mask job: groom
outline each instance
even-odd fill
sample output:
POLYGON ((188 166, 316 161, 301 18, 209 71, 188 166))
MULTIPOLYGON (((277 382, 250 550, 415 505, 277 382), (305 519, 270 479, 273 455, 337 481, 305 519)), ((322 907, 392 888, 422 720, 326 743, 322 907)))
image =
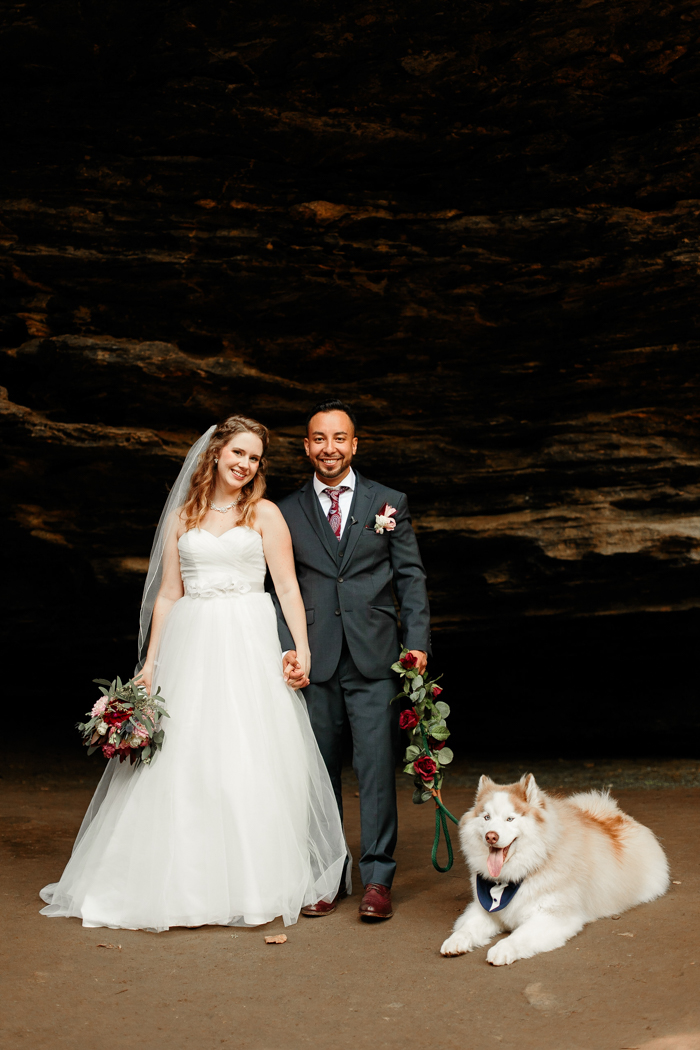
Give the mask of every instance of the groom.
MULTIPOLYGON (((284 675, 294 686, 303 685, 312 727, 331 779, 342 817, 341 773, 343 723, 347 712, 353 739, 353 765, 359 781, 361 828, 361 853, 359 865, 365 891, 358 911, 364 920, 387 919, 393 915, 390 890, 396 866, 393 856, 397 835, 394 744, 397 734, 398 709, 389 702, 399 689, 389 667, 398 659, 401 643, 415 655, 419 672, 424 673, 430 648, 430 625, 425 573, 404 494, 361 476, 350 465, 357 450, 356 421, 351 407, 333 398, 317 405, 307 419, 307 435, 303 442, 315 474, 304 486, 278 504, 292 535, 297 574, 306 611, 311 655, 310 685, 302 678, 292 638, 277 602, 278 629, 284 655, 284 675), (377 532, 375 519, 388 503, 395 524, 377 532), (401 635, 397 621, 394 593, 400 609, 401 635)), ((324 916, 334 911, 342 890, 332 903, 320 902, 302 909, 304 916, 324 916)))

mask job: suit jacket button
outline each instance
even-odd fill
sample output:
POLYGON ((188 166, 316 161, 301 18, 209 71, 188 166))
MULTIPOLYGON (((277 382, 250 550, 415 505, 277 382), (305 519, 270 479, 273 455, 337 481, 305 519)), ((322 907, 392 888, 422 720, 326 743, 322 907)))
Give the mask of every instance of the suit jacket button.
POLYGON ((341 614, 340 608, 335 610, 335 615, 338 616, 342 615, 341 614))
POLYGON ((341 583, 343 582, 343 578, 341 577, 339 577, 337 582, 341 583))

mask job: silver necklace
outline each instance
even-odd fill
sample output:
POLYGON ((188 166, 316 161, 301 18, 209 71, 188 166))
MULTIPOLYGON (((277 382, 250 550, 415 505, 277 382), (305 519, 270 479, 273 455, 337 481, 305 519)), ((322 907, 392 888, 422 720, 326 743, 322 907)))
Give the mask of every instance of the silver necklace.
POLYGON ((224 514, 237 505, 240 501, 242 497, 239 495, 236 499, 223 508, 215 505, 212 500, 209 501, 209 505, 211 509, 220 513, 224 514))

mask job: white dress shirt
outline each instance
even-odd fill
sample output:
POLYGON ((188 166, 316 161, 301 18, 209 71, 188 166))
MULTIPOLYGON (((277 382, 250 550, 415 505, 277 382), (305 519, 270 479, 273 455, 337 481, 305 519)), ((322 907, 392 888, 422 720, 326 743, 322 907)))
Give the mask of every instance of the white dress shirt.
POLYGON ((349 518, 356 481, 356 477, 351 467, 348 474, 340 483, 340 486, 335 486, 319 480, 315 473, 313 477, 313 485, 321 506, 324 517, 328 518, 331 507, 331 498, 322 491, 328 487, 333 488, 347 485, 348 491, 341 493, 339 497, 339 507, 341 516, 340 535, 341 539, 349 518))
MULTIPOLYGON (((340 484, 348 487, 349 491, 341 493, 339 499, 339 507, 341 515, 341 539, 350 513, 350 509, 354 493, 356 477, 351 467, 348 475, 340 484)), ((313 474, 313 485, 324 515, 327 520, 331 505, 331 498, 327 495, 323 494, 323 490, 327 487, 334 487, 318 480, 317 476, 313 474)), ((287 650, 283 652, 283 656, 291 650, 287 650)))

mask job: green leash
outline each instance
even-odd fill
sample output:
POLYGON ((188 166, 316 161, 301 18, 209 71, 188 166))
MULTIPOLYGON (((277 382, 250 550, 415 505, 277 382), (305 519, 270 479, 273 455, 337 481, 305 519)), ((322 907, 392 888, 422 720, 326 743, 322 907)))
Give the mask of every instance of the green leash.
POLYGON ((431 857, 434 868, 441 873, 445 873, 449 871, 453 864, 453 850, 447 824, 447 817, 457 825, 460 821, 447 809, 435 793, 434 797, 436 808, 436 824, 435 837, 431 857), (448 858, 446 867, 440 866, 437 857, 440 839, 441 828, 444 834, 448 858))
MULTIPOLYGON (((435 836, 431 856, 433 866, 439 873, 447 873, 453 865, 454 856, 446 818, 450 819, 454 824, 459 824, 459 820, 444 806, 438 792, 433 787, 432 792, 436 807, 436 825, 435 836), (438 861, 437 856, 440 841, 441 829, 444 834, 448 858, 446 867, 441 867, 438 861)), ((426 754, 431 755, 425 731, 421 725, 421 730, 426 754)))

